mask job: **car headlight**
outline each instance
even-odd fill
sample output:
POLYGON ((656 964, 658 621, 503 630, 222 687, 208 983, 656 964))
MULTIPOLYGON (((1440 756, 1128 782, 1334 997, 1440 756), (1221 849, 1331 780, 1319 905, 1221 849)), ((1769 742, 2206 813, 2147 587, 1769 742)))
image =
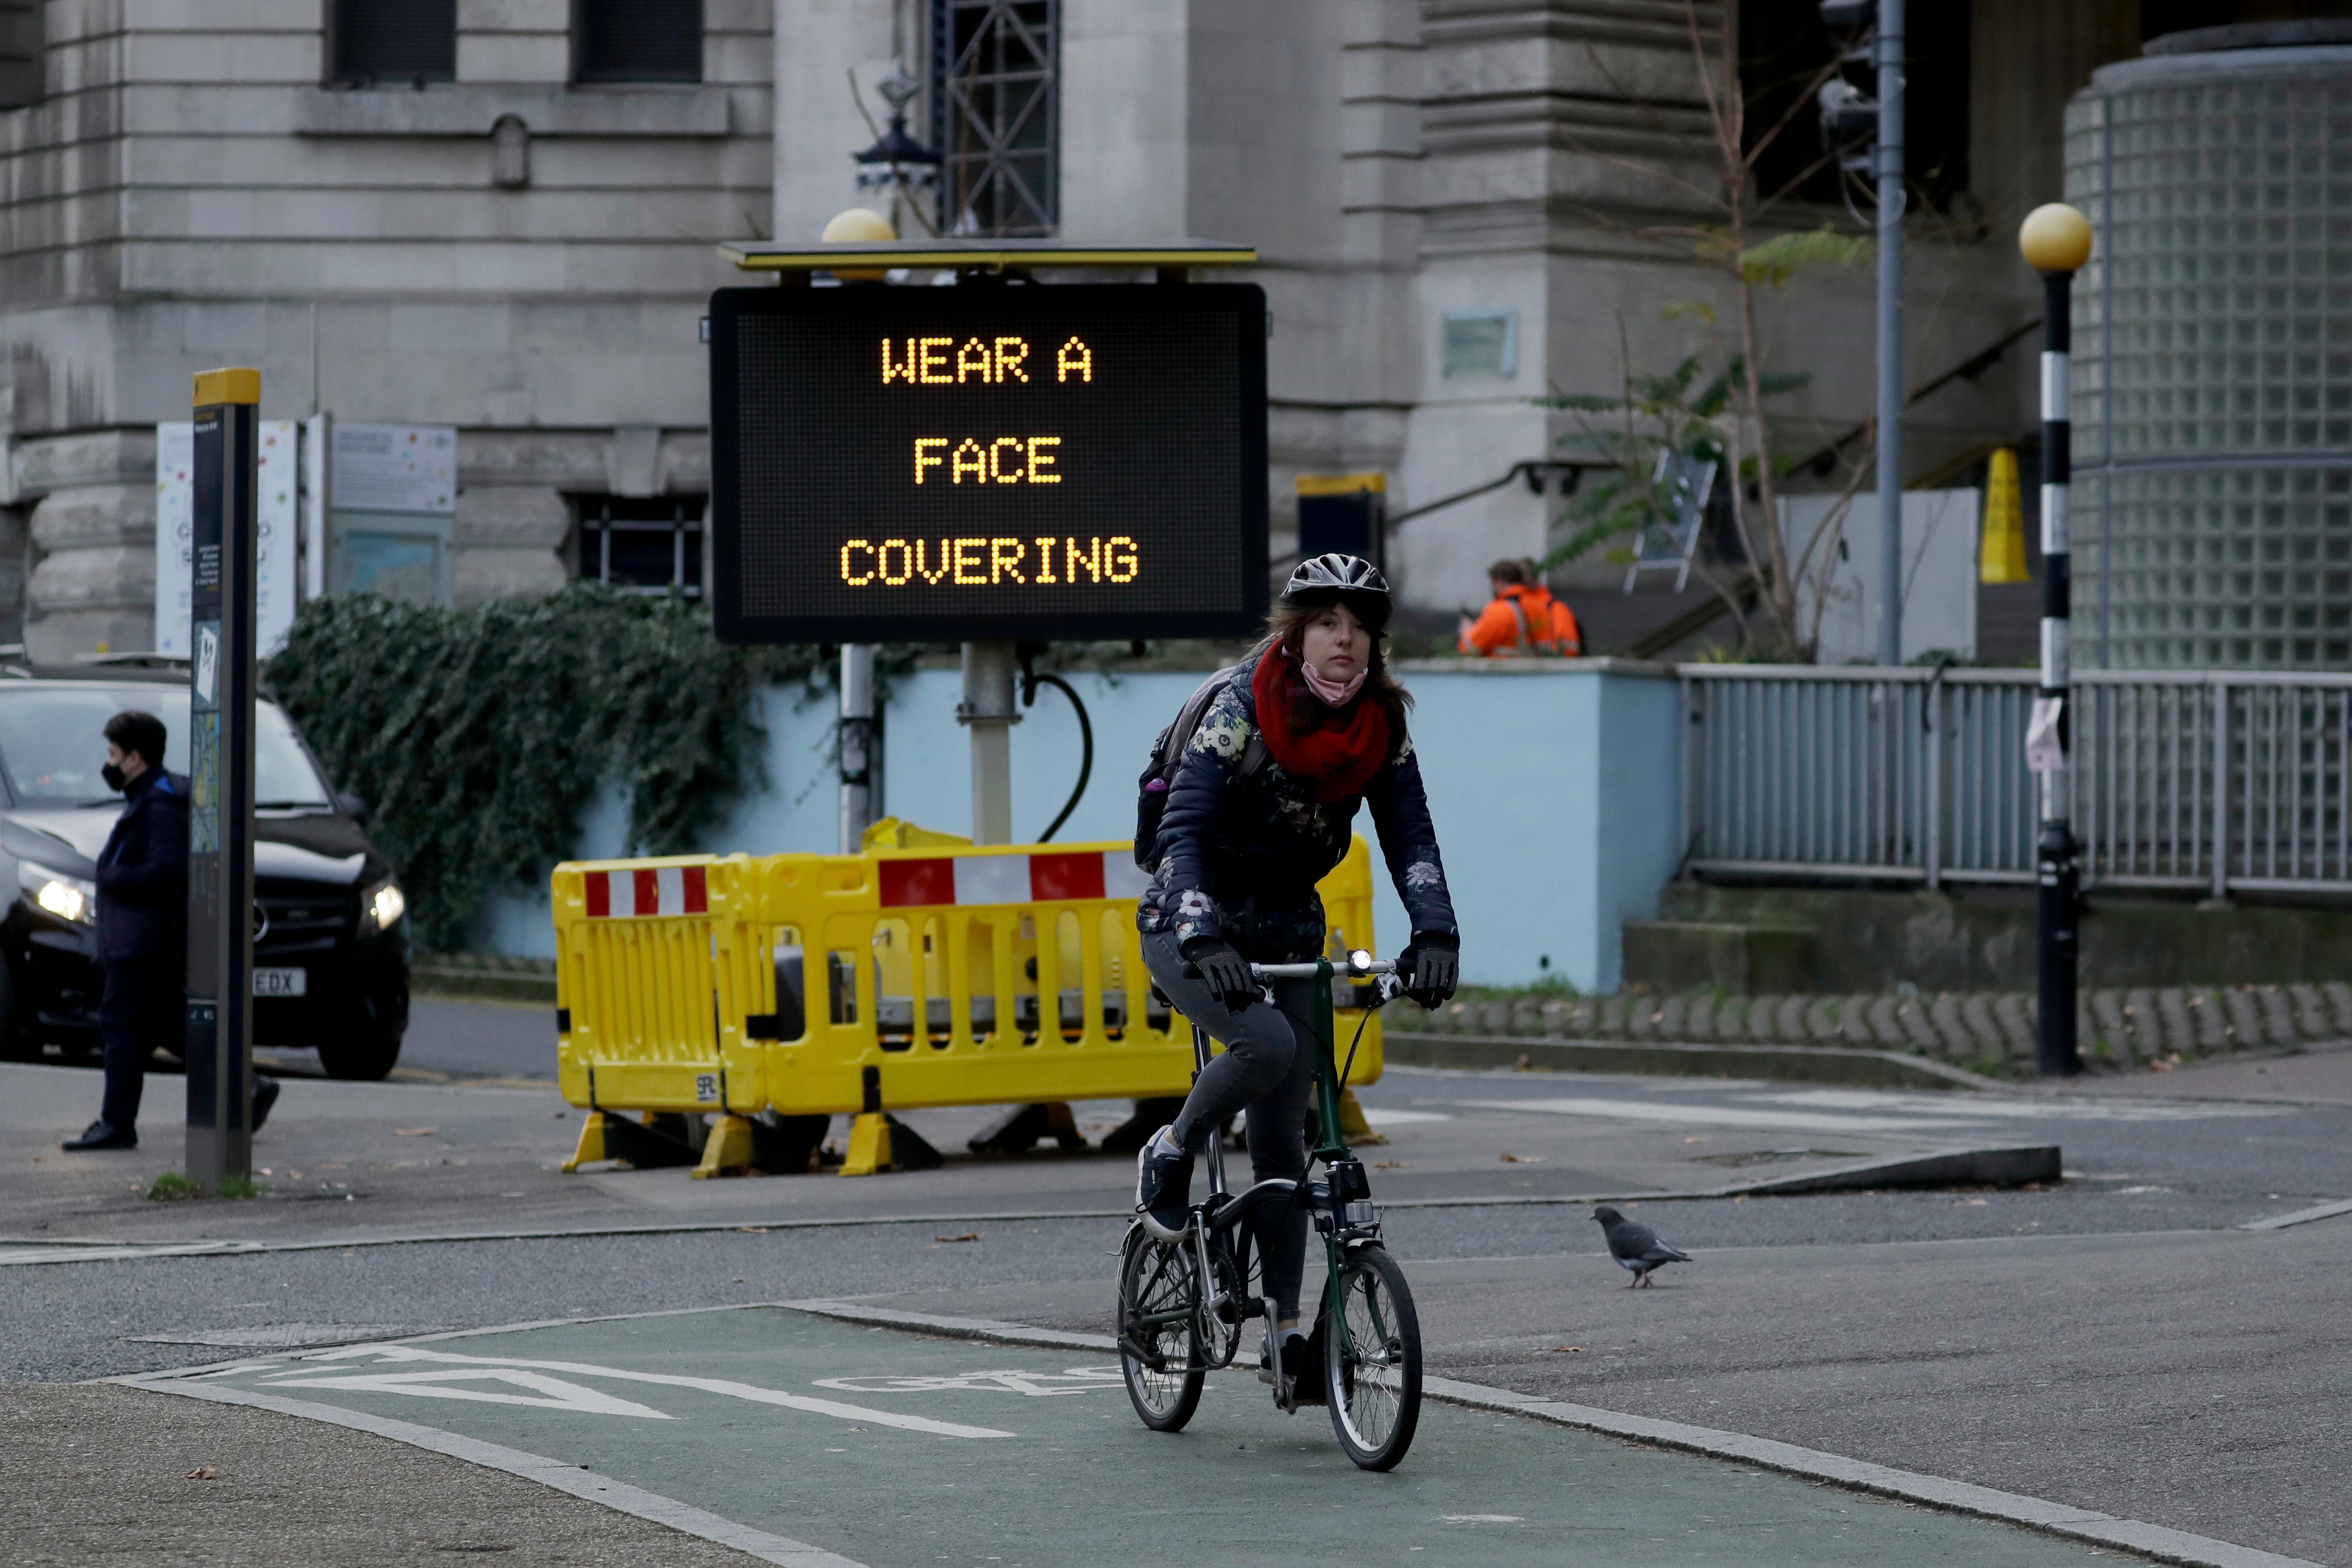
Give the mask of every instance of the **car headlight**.
POLYGON ((387 878, 364 892, 362 900, 361 923, 362 931, 386 932, 404 916, 405 909, 404 897, 395 880, 387 878))
POLYGON ((19 883, 31 903, 46 914, 73 925, 94 925, 96 917, 96 887, 93 882, 58 872, 32 862, 19 862, 19 883))

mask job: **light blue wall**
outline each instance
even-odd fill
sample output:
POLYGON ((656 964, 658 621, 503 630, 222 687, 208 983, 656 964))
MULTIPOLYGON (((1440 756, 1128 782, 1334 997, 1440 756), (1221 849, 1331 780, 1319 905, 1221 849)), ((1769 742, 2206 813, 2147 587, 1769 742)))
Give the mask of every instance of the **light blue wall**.
MULTIPOLYGON (((1412 727, 1463 932, 1465 977, 1475 983, 1522 984, 1549 971, 1587 990, 1614 991, 1620 981, 1620 921, 1655 914, 1657 892, 1679 861, 1682 813, 1675 681, 1651 667, 1596 659, 1549 665, 1433 661, 1399 668, 1417 700, 1412 727)), ((837 804, 825 706, 795 711, 792 694, 771 691, 765 701, 771 789, 739 804, 708 847, 726 852, 834 852, 837 847, 837 804)), ((1072 675, 1096 729, 1094 774, 1079 808, 1056 837, 1061 841, 1131 839, 1135 781, 1155 736, 1202 677, 1202 672, 1072 675)), ((887 709, 885 807, 890 814, 945 831, 967 831, 970 812, 969 746, 953 716, 961 691, 959 673, 939 669, 899 679, 887 709)), ((1012 735, 1015 833, 1035 835, 1061 808, 1076 778, 1081 749, 1076 722, 1061 693, 1045 687, 1012 735)), ((478 946, 495 951, 551 957, 552 937, 545 897, 499 896, 481 924, 478 946)), ((584 816, 580 855, 605 859, 621 852, 626 806, 616 784, 584 816)), ((1402 907, 1382 875, 1376 920, 1381 947, 1391 952, 1407 935, 1402 907)))

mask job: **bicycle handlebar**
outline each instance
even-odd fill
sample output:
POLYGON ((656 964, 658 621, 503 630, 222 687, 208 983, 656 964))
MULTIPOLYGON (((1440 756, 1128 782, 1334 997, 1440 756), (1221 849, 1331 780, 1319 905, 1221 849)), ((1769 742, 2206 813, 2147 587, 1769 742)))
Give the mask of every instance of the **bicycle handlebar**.
MULTIPOLYGON (((1316 962, 1271 965, 1251 964, 1252 977, 1263 981, 1289 978, 1314 978, 1321 967, 1316 962)), ((1351 961, 1332 966, 1334 975, 1356 977, 1376 975, 1392 975, 1397 971, 1393 960, 1375 960, 1360 966, 1351 961)))

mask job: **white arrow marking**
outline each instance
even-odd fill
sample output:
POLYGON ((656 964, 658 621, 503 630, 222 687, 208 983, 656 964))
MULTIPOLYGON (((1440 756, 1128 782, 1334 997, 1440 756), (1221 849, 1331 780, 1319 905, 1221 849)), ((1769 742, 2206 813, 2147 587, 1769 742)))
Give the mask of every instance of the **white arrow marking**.
POLYGON ((330 1362, 373 1356, 380 1362, 425 1362, 478 1366, 519 1368, 680 1387, 848 1419, 958 1438, 1013 1437, 1013 1432, 932 1420, 928 1418, 781 1392, 730 1380, 638 1372, 580 1363, 473 1356, 403 1345, 351 1346, 297 1357, 305 1362, 330 1362))
POLYGON ((424 1397, 444 1398, 574 1411, 584 1414, 670 1419, 665 1412, 539 1373, 509 1368, 485 1368, 426 1372, 368 1374, 354 1375, 271 1378, 268 1386, 380 1392, 424 1397), (459 1383, 496 1382, 534 1390, 540 1396, 456 1386, 459 1383))
POLYGON ((1968 1125, 1966 1102, 1947 1108, 1962 1113, 1962 1119, 1943 1119, 1853 1115, 1685 1104, 1671 1104, 1580 1097, 1514 1100, 1470 1100, 1453 1102, 1460 1107, 1654 1123, 1831 1133, 1913 1132, 1968 1125))

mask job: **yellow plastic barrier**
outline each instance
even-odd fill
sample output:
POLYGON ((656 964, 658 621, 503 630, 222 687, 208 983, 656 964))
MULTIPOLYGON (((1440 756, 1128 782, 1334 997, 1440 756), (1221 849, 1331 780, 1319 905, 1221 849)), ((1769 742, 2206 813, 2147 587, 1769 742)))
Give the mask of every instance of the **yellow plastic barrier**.
MULTIPOLYGON (((1190 1025, 1151 1003, 1134 915, 1144 881, 1125 842, 977 848, 960 839, 884 822, 860 854, 567 863, 555 875, 563 1092, 572 1103, 607 1110, 720 1113, 703 1149, 700 1176, 747 1163, 753 1135, 743 1113, 765 1108, 785 1115, 860 1113, 850 1171, 888 1164, 887 1112, 911 1108, 1183 1095, 1193 1071, 1190 1025)), ((1361 837, 1322 885, 1332 956, 1371 945, 1372 855, 1361 837)), ((1349 1082, 1370 1083, 1381 1074, 1378 1016, 1365 1027, 1349 1082)), ((583 1135, 579 1159, 633 1156, 613 1146, 611 1119, 598 1114, 583 1135)), ((1341 991, 1337 1048, 1343 1057, 1362 1015, 1341 991)))
MULTIPOLYGON (((1181 1095, 1192 1068, 1189 1026, 1151 1005, 1133 915, 1143 880, 1124 843, 987 848, 937 842, 905 848, 877 846, 856 857, 783 856, 752 862, 759 887, 756 940, 799 953, 803 1032, 771 1045, 766 1073, 771 1107, 783 1113, 852 1113, 884 1108, 1181 1095)), ((1323 887, 1336 953, 1370 942, 1370 852, 1360 839, 1323 887)), ((1368 1083, 1381 1071, 1377 1026, 1367 1030, 1352 1081, 1368 1083)), ((753 960, 745 972, 771 983, 774 965, 753 960)), ((775 1014, 773 989, 756 997, 759 1013, 775 1014)))
POLYGON ((665 1139, 647 1123, 615 1128, 605 1113, 620 1110, 662 1113, 740 1113, 765 1106, 761 1053, 729 1046, 718 1027, 720 985, 715 936, 730 891, 751 873, 746 856, 567 862, 552 873, 551 897, 557 944, 559 1078, 566 1100, 592 1111, 572 1164, 609 1156, 646 1163, 683 1163, 666 1145, 691 1136, 692 1123, 665 1139))

